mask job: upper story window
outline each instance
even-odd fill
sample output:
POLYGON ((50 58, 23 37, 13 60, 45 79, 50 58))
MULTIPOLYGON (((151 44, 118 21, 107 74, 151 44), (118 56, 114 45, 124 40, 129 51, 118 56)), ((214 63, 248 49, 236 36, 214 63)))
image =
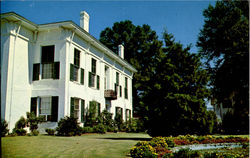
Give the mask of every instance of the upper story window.
POLYGON ((128 99, 128 79, 129 78, 125 77, 125 86, 124 90, 125 96, 124 94, 125 99, 128 99))
POLYGON ((41 79, 40 78, 40 66, 42 69, 41 74, 42 72, 41 78, 44 79, 59 79, 60 62, 54 62, 55 46, 53 45, 50 46, 42 46, 41 51, 41 63, 37 63, 33 64, 33 81, 41 79))
POLYGON ((74 64, 70 64, 70 81, 74 81, 78 82, 80 79, 80 83, 83 84, 84 84, 84 69, 80 68, 80 50, 76 49, 74 49, 74 64))
POLYGON ((119 74, 120 73, 116 72, 116 77, 115 90, 116 94, 118 94, 118 92, 120 97, 122 95, 121 90, 121 88, 123 87, 119 86, 119 74), (119 89, 120 89, 120 93, 119 94, 119 89))
POLYGON ((53 71, 54 55, 54 45, 50 46, 43 46, 42 49, 42 56, 41 60, 42 66, 42 79, 48 79, 53 78, 53 71))
POLYGON ((89 87, 91 87, 95 88, 99 90, 100 88, 100 78, 97 74, 96 76, 96 61, 93 57, 91 60, 91 72, 89 72, 89 87))

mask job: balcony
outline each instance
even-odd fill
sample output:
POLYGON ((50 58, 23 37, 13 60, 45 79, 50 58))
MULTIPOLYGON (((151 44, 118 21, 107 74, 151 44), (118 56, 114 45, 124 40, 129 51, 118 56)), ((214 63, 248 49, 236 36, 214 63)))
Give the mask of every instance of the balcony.
POLYGON ((113 100, 117 99, 117 95, 115 91, 113 90, 105 90, 104 93, 104 97, 109 100, 113 100))

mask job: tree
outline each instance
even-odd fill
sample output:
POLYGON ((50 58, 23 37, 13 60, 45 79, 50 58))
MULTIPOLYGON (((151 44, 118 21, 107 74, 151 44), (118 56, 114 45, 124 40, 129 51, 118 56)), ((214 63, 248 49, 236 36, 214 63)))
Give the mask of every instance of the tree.
POLYGON ((147 109, 146 118, 146 124, 148 131, 151 136, 163 136, 185 134, 203 134, 207 132, 206 127, 209 122, 206 119, 207 112, 204 99, 210 94, 207 88, 207 83, 209 79, 206 71, 202 69, 202 64, 198 55, 189 53, 189 47, 183 49, 182 45, 174 40, 172 35, 165 32, 164 35, 165 47, 161 50, 163 51, 152 77, 150 79, 150 90, 143 94, 143 106, 147 109))
POLYGON ((141 98, 141 94, 148 90, 148 81, 153 77, 152 73, 154 70, 157 58, 159 54, 162 44, 162 42, 158 40, 158 38, 155 31, 151 30, 150 26, 146 25, 138 26, 133 25, 131 21, 128 20, 114 23, 113 28, 107 28, 101 32, 100 37, 100 41, 109 48, 113 51, 117 53, 117 48, 119 44, 123 44, 125 48, 124 58, 137 69, 138 73, 134 74, 133 81, 133 101, 134 111, 142 117, 144 112, 144 107, 140 107, 141 98))
POLYGON ((200 49, 200 53, 205 60, 207 65, 207 68, 211 75, 211 84, 213 97, 216 101, 215 106, 219 106, 221 105, 225 108, 232 108, 232 116, 234 121, 230 123, 224 122, 231 119, 223 119, 224 125, 230 124, 230 127, 226 127, 226 132, 241 133, 248 133, 248 106, 249 72, 249 21, 249 6, 248 1, 218 1, 214 7, 210 5, 207 9, 204 10, 203 14, 205 18, 205 23, 199 35, 197 45, 200 49))

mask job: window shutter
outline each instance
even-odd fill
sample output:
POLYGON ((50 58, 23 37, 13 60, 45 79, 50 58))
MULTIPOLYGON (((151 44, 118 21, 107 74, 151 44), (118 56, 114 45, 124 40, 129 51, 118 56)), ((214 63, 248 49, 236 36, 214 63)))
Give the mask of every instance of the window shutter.
POLYGON ((81 122, 83 123, 85 118, 84 114, 85 110, 85 102, 82 98, 81 100, 81 122))
POLYGON ((99 91, 100 87, 100 78, 98 74, 97 76, 97 88, 99 91))
POLYGON ((84 69, 81 68, 81 78, 80 82, 83 86, 84 82, 84 69))
POLYGON ((59 79, 60 69, 60 62, 54 62, 54 67, 53 71, 54 69, 53 75, 53 79, 59 79))
POLYGON ((74 117, 74 98, 71 97, 71 106, 70 113, 70 117, 74 117))
POLYGON ((89 72, 89 86, 90 88, 92 84, 91 83, 91 72, 89 72))
POLYGON ((122 97, 122 86, 118 87, 120 88, 120 97, 122 97))
POLYGON ((120 113, 121 111, 120 115, 121 113, 121 117, 123 120, 123 109, 122 107, 120 113))
POLYGON ((52 117, 51 115, 51 121, 53 122, 57 122, 58 118, 58 103, 59 99, 58 98, 60 97, 56 96, 52 96, 52 106, 51 109, 52 107, 51 112, 52 117))
POLYGON ((97 104, 98 108, 97 106, 98 110, 98 116, 100 116, 101 112, 101 105, 102 104, 98 103, 97 104))
POLYGON ((74 81, 74 65, 72 64, 70 64, 70 81, 74 81))
POLYGON ((38 80, 39 80, 40 66, 39 62, 38 64, 33 64, 33 81, 38 80))
POLYGON ((32 97, 31 99, 30 112, 31 114, 33 112, 37 117, 37 98, 36 97, 32 97))

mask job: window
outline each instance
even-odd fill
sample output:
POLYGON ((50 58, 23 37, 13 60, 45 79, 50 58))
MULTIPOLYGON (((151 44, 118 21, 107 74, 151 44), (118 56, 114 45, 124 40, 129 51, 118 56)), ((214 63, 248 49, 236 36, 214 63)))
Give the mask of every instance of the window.
POLYGON ((85 101, 81 99, 77 98, 71 98, 71 111, 70 116, 75 118, 79 120, 80 118, 81 122, 84 122, 85 118, 84 112, 85 110, 85 101), (81 117, 80 115, 81 113, 81 117))
POLYGON ((121 116, 119 117, 123 118, 123 108, 119 107, 116 107, 116 117, 121 116))
POLYGON ((83 84, 84 84, 84 69, 80 68, 80 50, 76 49, 74 49, 74 64, 70 64, 70 81, 74 81, 78 82, 79 80, 79 75, 80 77, 80 83, 83 84), (80 72, 80 76, 79 74, 80 72))
MULTIPOLYGON (((54 62, 54 54, 55 46, 53 45, 51 46, 42 46, 41 60, 42 68, 42 79, 59 79, 59 75, 60 63, 58 62, 54 62)), ((39 80, 40 66, 41 65, 35 64, 33 66, 33 80, 39 80)))
POLYGON ((89 87, 94 87, 95 85, 95 74, 94 74, 91 72, 89 72, 89 87))
POLYGON ((131 110, 130 109, 126 109, 126 121, 129 121, 131 118, 131 110))
POLYGON ((37 103, 37 99, 39 99, 39 114, 40 116, 44 116, 44 121, 48 121, 57 122, 58 114, 58 96, 53 96, 51 97, 43 97, 31 98, 31 112, 35 112, 36 111, 37 103))
POLYGON ((96 76, 96 60, 92 58, 91 65, 91 72, 89 72, 89 87, 95 88, 99 90, 100 88, 100 78, 97 74, 96 76), (96 83, 95 82, 96 79, 96 83), (96 84, 96 88, 95 85, 96 84))
POLYGON ((119 74, 120 73, 116 72, 116 84, 119 85, 119 74))
POLYGON ((94 74, 96 74, 96 60, 92 58, 91 67, 91 72, 94 74))
POLYGON ((120 90, 120 97, 122 97, 122 86, 119 86, 120 90))
POLYGON ((101 104, 95 101, 90 101, 89 104, 89 108, 90 116, 91 118, 99 116, 101 112, 101 104))
POLYGON ((125 96, 124 94, 125 99, 128 99, 128 80, 126 76, 125 79, 125 89, 124 87, 125 96))
POLYGON ((53 78, 53 71, 54 73, 53 69, 54 65, 53 66, 54 60, 54 45, 52 46, 43 46, 42 49, 42 61, 41 59, 42 65, 42 79, 48 79, 53 78))
POLYGON ((80 65, 80 51, 76 49, 74 49, 74 65, 78 67, 79 69, 80 65))

